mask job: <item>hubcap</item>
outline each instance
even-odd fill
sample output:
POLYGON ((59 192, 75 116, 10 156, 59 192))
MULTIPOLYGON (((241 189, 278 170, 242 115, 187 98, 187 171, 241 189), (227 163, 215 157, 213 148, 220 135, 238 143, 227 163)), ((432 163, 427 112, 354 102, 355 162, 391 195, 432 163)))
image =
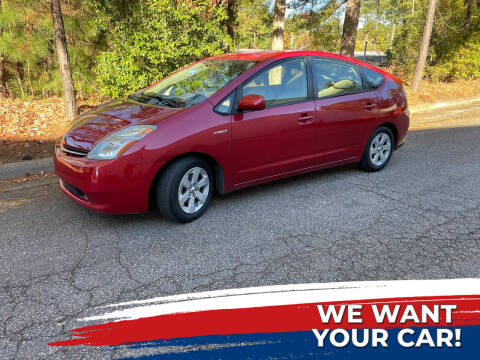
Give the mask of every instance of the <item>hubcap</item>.
POLYGON ((385 133, 380 133, 374 138, 371 144, 370 149, 370 159, 372 163, 376 166, 382 166, 387 160, 390 154, 392 147, 390 137, 385 133))
POLYGON ((209 192, 209 176, 205 169, 199 167, 195 167, 187 171, 180 182, 178 193, 178 199, 180 207, 185 213, 192 214, 200 210, 204 205, 207 199, 209 192))

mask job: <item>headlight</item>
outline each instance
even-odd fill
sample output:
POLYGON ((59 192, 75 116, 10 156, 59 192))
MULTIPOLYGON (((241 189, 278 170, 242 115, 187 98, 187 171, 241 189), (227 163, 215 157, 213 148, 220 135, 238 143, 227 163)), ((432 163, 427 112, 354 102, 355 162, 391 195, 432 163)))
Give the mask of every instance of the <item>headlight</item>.
POLYGON ((96 144, 87 156, 88 159, 105 160, 113 159, 119 156, 131 146, 140 140, 155 129, 156 129, 156 126, 150 125, 134 125, 125 128, 106 137, 96 144))

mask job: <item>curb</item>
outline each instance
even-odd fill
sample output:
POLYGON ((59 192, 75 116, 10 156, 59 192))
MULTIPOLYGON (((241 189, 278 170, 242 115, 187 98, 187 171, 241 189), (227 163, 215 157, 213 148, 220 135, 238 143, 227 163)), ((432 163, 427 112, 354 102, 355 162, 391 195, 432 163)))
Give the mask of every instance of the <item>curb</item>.
POLYGON ((480 102, 480 97, 474 97, 476 98, 471 98, 460 100, 455 100, 443 102, 434 103, 430 104, 423 104, 415 105, 410 107, 410 113, 413 114, 427 112, 440 109, 465 105, 468 105, 476 102, 480 102))
POLYGON ((46 173, 54 171, 53 158, 49 157, 44 159, 23 161, 21 162, 9 163, 0 165, 0 180, 4 180, 24 176, 28 173, 28 174, 32 175, 41 173, 42 171, 46 173))

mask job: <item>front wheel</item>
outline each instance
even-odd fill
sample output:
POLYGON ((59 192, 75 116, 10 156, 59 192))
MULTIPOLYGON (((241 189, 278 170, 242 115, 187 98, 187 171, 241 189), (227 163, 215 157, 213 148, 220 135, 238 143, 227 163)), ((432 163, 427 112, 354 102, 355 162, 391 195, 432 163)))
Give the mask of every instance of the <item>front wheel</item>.
POLYGON ((384 168, 392 157, 394 140, 392 131, 388 127, 381 126, 374 131, 367 142, 361 161, 359 162, 359 166, 364 170, 370 172, 378 171, 384 168))
POLYGON ((206 209, 212 197, 214 187, 212 171, 208 163, 199 158, 190 157, 179 160, 168 166, 161 176, 158 182, 156 192, 156 201, 158 209, 162 215, 172 220, 184 223, 194 220, 201 216, 206 209))

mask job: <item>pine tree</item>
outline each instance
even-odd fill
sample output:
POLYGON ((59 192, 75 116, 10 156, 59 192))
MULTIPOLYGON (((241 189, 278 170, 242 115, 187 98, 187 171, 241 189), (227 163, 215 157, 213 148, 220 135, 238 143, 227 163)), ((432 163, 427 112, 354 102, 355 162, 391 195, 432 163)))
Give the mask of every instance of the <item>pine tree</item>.
POLYGON ((237 25, 238 7, 238 0, 223 0, 224 6, 226 6, 227 13, 226 26, 227 32, 233 42, 235 35, 235 29, 237 25))
POLYGON ((467 4, 466 15, 465 14, 464 31, 467 33, 471 32, 470 31, 471 21, 472 9, 475 4, 478 1, 476 0, 466 0, 467 4))
POLYGON ((422 79, 429 47, 435 13, 437 5, 437 0, 429 0, 427 14, 423 33, 422 40, 417 61, 413 78, 411 85, 411 91, 417 91, 420 83, 422 79))
POLYGON ((271 47, 272 26, 273 18, 272 14, 268 10, 268 0, 239 0, 238 7, 238 25, 235 37, 235 44, 237 48, 267 49, 271 47))
POLYGON ((78 113, 75 92, 67 47, 63 18, 60 2, 60 0, 51 0, 51 8, 52 18, 54 26, 55 44, 58 60, 58 65, 62 80, 64 103, 65 101, 65 113, 67 118, 73 120, 78 113))
MULTIPOLYGON (((0 97, 7 97, 8 93, 6 85, 6 77, 5 64, 5 60, 3 55, 0 51, 0 97)), ((3 13, 2 0, 0 0, 0 13, 3 13)), ((3 32, 4 31, 0 23, 0 37, 2 37, 3 32)))

